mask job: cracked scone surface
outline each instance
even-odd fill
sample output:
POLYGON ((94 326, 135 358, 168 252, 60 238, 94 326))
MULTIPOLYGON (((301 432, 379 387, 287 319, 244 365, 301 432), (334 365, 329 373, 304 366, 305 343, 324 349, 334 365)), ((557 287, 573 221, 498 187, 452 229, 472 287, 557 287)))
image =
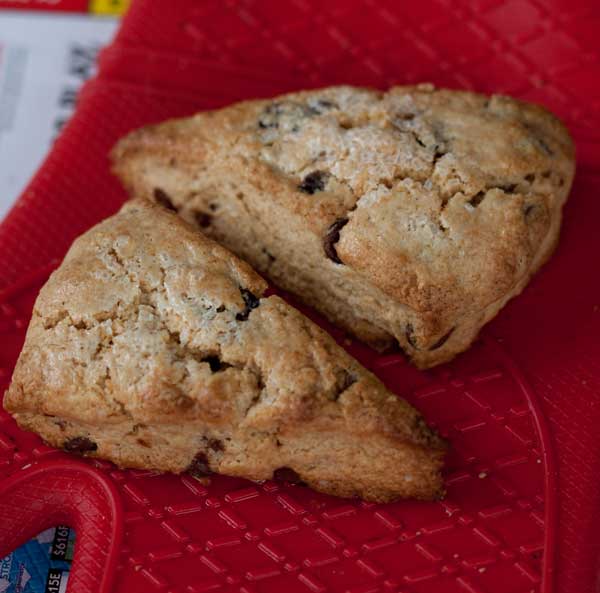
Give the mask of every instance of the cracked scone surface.
POLYGON ((114 169, 133 195, 162 203, 252 264, 258 270, 366 342, 383 349, 397 342, 417 366, 425 367, 444 362, 469 346, 481 328, 513 296, 518 294, 551 253, 558 239, 562 206, 568 194, 574 171, 573 145, 566 130, 557 119, 543 108, 501 96, 487 96, 424 86, 392 88, 386 93, 351 87, 335 87, 234 104, 227 108, 140 129, 120 141, 113 152, 114 169))
POLYGON ((249 266, 163 208, 141 201, 127 203, 121 211, 76 240, 59 269, 54 272, 40 293, 4 405, 22 427, 36 432, 54 446, 111 460, 122 466, 201 474, 210 471, 260 480, 276 477, 301 481, 322 492, 381 501, 407 496, 429 499, 442 495, 440 472, 445 444, 429 430, 418 412, 389 391, 317 326, 276 296, 263 297, 267 284, 249 266))

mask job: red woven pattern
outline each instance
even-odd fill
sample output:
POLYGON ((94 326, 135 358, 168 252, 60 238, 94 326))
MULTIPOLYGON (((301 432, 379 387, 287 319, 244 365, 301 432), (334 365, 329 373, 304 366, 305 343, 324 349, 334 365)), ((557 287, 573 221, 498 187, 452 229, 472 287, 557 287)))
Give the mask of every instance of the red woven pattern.
MULTIPOLYGON (((99 78, 86 87, 77 114, 55 146, 51 156, 0 229, 0 288, 22 283, 0 298, 0 383, 7 384, 37 289, 75 236, 117 208, 125 194, 108 172, 106 153, 117 138, 132 127, 249 97, 342 82, 380 86, 429 80, 437 84, 508 93, 544 103, 566 120, 577 142, 579 171, 567 210, 559 252, 528 289, 485 329, 483 342, 451 364, 430 373, 417 372, 397 358, 380 358, 355 343, 349 349, 399 393, 406 394, 453 443, 447 474, 448 499, 440 504, 399 503, 383 506, 336 500, 303 489, 217 478, 207 488, 189 478, 116 471, 107 463, 98 466, 117 486, 126 514, 124 546, 120 550, 116 591, 226 592, 327 591, 427 593, 431 592, 514 593, 537 592, 584 593, 593 589, 599 552, 600 452, 597 428, 600 424, 600 280, 596 272, 600 240, 597 232, 600 140, 600 8, 591 2, 526 0, 401 3, 393 1, 317 2, 312 0, 227 2, 180 0, 168 3, 135 1, 115 44, 103 53, 99 78)), ((0 423, 0 474, 7 476, 26 463, 57 454, 4 418, 0 423)))
MULTIPOLYGON (((552 467, 536 429, 530 394, 512 363, 494 343, 485 340, 450 368, 424 374, 408 366, 400 356, 379 357, 355 345, 354 352, 394 390, 407 395, 453 444, 446 474, 447 498, 439 503, 402 502, 382 505, 335 499, 297 487, 283 487, 270 482, 261 485, 217 476, 206 486, 189 476, 171 476, 141 471, 118 471, 110 463, 92 462, 119 488, 117 500, 89 491, 88 507, 122 505, 125 512, 125 538, 119 554, 115 590, 120 592, 166 590, 175 593, 217 590, 226 592, 387 591, 471 591, 475 593, 537 590, 550 566, 553 529, 546 528, 547 503, 545 467, 552 467)), ((54 458, 72 459, 39 443, 37 437, 21 432, 5 414, 0 429, 0 466, 6 476, 24 465, 54 458)), ((12 518, 9 544, 36 531, 30 523, 49 521, 47 511, 36 516, 35 496, 26 491, 17 499, 0 496, 0 513, 12 518)), ((23 318, 45 272, 4 304, 5 344, 13 343, 15 355, 22 337, 23 318)), ((56 513, 63 512, 65 487, 54 473, 46 473, 45 496, 56 503, 56 513)), ((104 535, 108 525, 82 525, 90 542, 104 535)), ((69 478, 76 497, 78 480, 69 478)))

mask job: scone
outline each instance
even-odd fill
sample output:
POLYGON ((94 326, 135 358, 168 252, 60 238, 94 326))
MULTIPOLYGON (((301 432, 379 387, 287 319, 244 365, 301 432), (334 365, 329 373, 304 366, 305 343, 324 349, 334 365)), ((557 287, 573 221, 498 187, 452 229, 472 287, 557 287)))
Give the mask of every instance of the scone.
POLYGON ((277 296, 263 297, 267 284, 249 266, 169 212, 146 201, 133 202, 76 240, 59 269, 54 272, 40 293, 4 405, 22 427, 36 432, 53 446, 111 460, 120 466, 206 474, 211 471, 258 480, 278 478, 303 482, 317 490, 342 496, 358 496, 371 501, 388 501, 398 497, 435 498, 442 494, 441 469, 445 447, 416 410, 388 390, 319 328, 277 296))
POLYGON ((518 294, 551 253, 557 241, 563 208, 574 174, 574 149, 567 131, 557 119, 543 108, 502 96, 488 96, 422 86, 393 88, 385 93, 360 88, 333 87, 233 105, 224 109, 141 129, 121 140, 112 153, 114 170, 132 194, 164 204, 254 266, 260 272, 366 342, 383 349, 397 343, 418 367, 428 367, 448 360, 469 346, 482 326, 495 315, 510 298, 518 294))

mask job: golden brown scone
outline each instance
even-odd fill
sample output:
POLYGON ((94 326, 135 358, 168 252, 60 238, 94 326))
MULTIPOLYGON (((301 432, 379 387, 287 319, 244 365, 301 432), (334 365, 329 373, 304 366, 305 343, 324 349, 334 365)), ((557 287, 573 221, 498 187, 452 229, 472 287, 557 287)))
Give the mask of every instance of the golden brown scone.
POLYGON ((558 239, 562 208, 575 172, 572 140, 559 120, 540 107, 502 96, 488 96, 422 86, 393 88, 386 93, 351 87, 333 87, 233 105, 224 109, 141 129, 121 140, 112 153, 114 170, 133 194, 166 204, 277 283, 327 315, 332 320, 376 347, 387 348, 396 341, 416 365, 425 368, 448 360, 471 344, 481 327, 496 314, 509 299, 519 293, 551 253, 558 239))
POLYGON ((341 496, 356 496, 375 501, 387 501, 399 497, 436 498, 443 492, 440 472, 445 448, 442 440, 430 431, 417 411, 389 391, 313 323, 277 296, 262 297, 267 284, 246 264, 166 210, 146 201, 131 202, 120 211, 76 240, 59 269, 53 273, 37 299, 25 343, 3 404, 23 428, 37 432, 54 446, 114 461, 119 466, 202 473, 211 471, 258 480, 278 477, 303 481, 315 489, 341 496))

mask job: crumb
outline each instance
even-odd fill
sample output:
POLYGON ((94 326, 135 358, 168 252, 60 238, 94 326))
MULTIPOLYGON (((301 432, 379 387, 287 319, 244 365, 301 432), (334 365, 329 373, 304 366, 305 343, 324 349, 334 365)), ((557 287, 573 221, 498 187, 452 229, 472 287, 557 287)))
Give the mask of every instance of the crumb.
POLYGON ((209 477, 202 477, 196 476, 192 474, 189 474, 193 479, 197 481, 204 486, 209 486, 211 483, 211 478, 209 477))

